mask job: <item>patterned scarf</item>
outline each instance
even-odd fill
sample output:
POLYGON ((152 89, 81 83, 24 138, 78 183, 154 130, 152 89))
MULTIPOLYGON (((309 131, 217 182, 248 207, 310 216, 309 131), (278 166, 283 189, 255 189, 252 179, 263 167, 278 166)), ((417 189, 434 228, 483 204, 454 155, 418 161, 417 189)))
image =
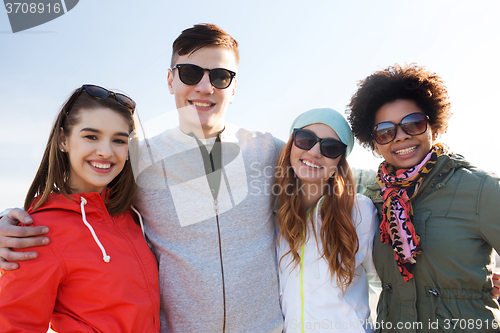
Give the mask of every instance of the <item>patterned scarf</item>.
POLYGON ((392 246, 394 250, 397 263, 401 274, 406 282, 413 277, 413 269, 416 262, 415 257, 421 252, 419 243, 420 237, 416 235, 414 227, 412 223, 413 211, 411 201, 417 194, 423 182, 426 175, 431 171, 435 164, 438 157, 446 153, 447 149, 442 143, 437 143, 420 163, 412 168, 395 170, 393 166, 384 161, 380 165, 377 176, 377 181, 381 188, 381 195, 384 201, 383 208, 383 219, 380 226, 381 242, 392 246))

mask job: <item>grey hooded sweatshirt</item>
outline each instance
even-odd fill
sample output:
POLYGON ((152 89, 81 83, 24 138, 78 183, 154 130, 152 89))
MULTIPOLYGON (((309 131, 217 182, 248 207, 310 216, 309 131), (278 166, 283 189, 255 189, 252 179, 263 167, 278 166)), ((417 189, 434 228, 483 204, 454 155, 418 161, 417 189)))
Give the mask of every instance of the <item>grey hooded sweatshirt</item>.
POLYGON ((283 320, 279 302, 274 221, 272 208, 274 171, 283 143, 268 133, 253 132, 227 124, 220 136, 221 142, 222 168, 213 172, 221 172, 219 192, 213 195, 207 180, 211 175, 206 168, 196 139, 184 133, 177 127, 146 140, 134 168, 139 188, 136 204, 144 218, 146 234, 153 245, 159 264, 161 303, 162 332, 232 332, 282 332, 283 320))

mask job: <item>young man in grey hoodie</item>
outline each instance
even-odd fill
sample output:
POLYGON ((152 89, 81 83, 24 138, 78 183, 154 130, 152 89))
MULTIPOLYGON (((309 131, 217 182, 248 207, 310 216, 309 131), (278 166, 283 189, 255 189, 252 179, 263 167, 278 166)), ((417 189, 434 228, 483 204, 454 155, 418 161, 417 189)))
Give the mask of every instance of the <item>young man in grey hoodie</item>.
MULTIPOLYGON (((215 25, 201 24, 185 30, 174 42, 171 66, 168 72, 168 89, 174 96, 179 115, 179 125, 143 142, 143 146, 130 149, 138 187, 136 205, 143 215, 146 224, 145 231, 154 248, 159 264, 160 279, 162 332, 282 332, 283 322, 279 301, 271 188, 270 169, 275 167, 283 143, 267 133, 253 132, 225 123, 225 113, 235 93, 239 56, 237 43, 231 36, 215 25)), ((0 221, 0 257, 14 261, 32 259, 37 254, 8 251, 7 247, 20 248, 49 243, 46 237, 23 239, 18 237, 43 234, 43 227, 31 228, 14 227, 12 221, 30 219, 23 211, 15 209, 0 221)), ((18 264, 1 260, 0 268, 15 269, 18 264)))

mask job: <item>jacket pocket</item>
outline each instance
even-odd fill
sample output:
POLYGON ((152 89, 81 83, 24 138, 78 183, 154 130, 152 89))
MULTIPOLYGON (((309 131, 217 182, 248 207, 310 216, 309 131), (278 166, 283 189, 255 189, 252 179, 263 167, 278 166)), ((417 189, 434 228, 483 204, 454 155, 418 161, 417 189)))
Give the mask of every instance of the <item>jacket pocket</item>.
POLYGON ((459 289, 452 289, 432 287, 426 287, 427 292, 430 302, 430 307, 432 310, 429 326, 433 331, 447 333, 453 333, 498 332, 498 324, 494 316, 485 303, 489 297, 489 293, 485 292, 481 293, 473 290, 459 289))

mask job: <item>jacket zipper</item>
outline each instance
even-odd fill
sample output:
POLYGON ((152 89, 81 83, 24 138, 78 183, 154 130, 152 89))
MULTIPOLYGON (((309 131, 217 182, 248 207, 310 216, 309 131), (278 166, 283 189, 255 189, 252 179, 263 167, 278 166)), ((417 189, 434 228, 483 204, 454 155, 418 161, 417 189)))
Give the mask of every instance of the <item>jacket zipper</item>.
MULTIPOLYGON (((305 233, 303 235, 304 244, 303 242, 301 249, 300 262, 300 286, 301 308, 301 321, 302 325, 301 329, 301 333, 305 333, 305 306, 304 279, 304 275, 305 263, 304 259, 305 255, 305 248, 306 244, 305 233)), ((306 221, 309 221, 312 211, 310 210, 306 216, 306 221)), ((321 198, 313 209, 319 209, 321 198)), ((311 217, 311 223, 314 223, 313 217, 311 217)), ((319 277, 319 265, 317 274, 319 277)), ((313 232, 316 229, 313 227, 313 232)), ((319 258, 319 251, 318 256, 319 258)), ((310 240, 310 234, 309 237, 310 240)))
MULTIPOLYGON (((108 215, 111 220, 114 227, 122 236, 125 240, 126 239, 134 253, 137 260, 142 270, 143 275, 145 280, 147 284, 147 288, 151 303, 151 307, 153 308, 154 307, 154 303, 152 295, 151 296, 152 293, 149 280, 148 275, 142 262, 133 243, 128 236, 123 233, 118 226, 117 226, 115 221, 111 215, 108 215)), ((157 323, 153 314, 153 321, 155 325, 157 323)))
MULTIPOLYGON (((435 177, 429 178, 427 182, 424 181, 425 185, 425 187, 423 186, 420 188, 417 194, 413 200, 412 205, 414 204, 421 195, 421 194, 425 192, 425 191, 429 186, 429 184, 431 184, 435 177)), ((444 168, 445 168, 448 163, 448 161, 441 166, 435 174, 435 175, 439 175, 444 168)), ((413 282, 413 291, 416 296, 416 286, 414 280, 413 282)), ((416 308, 416 301, 417 303, 416 297, 413 301, 413 306, 415 310, 416 308)))
POLYGON ((300 285, 301 305, 301 333, 305 333, 305 328, 304 330, 305 324, 305 319, 304 312, 305 314, 304 299, 304 283, 303 279, 304 265, 305 264, 304 260, 305 244, 305 240, 303 246, 302 244, 301 253, 301 257, 300 278, 300 285))
POLYGON ((223 323, 222 332, 225 333, 226 321, 226 307, 225 286, 224 269, 223 264, 222 249, 221 240, 221 236, 219 220, 218 211, 218 203, 217 199, 214 199, 215 216, 216 218, 218 235, 219 249, 221 267, 222 281, 223 303, 223 323))

